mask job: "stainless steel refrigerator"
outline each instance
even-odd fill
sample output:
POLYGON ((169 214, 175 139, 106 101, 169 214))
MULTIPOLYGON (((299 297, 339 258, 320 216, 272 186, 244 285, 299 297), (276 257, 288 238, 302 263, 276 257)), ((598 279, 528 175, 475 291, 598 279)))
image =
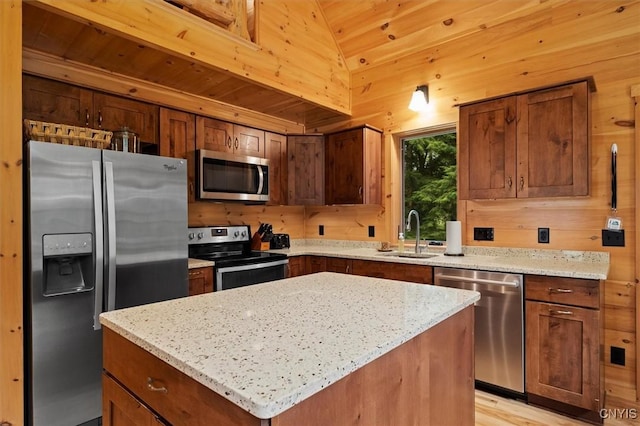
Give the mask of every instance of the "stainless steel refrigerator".
POLYGON ((25 331, 27 424, 54 426, 59 425, 98 424, 101 413, 102 334, 98 316, 101 312, 180 297, 188 295, 187 260, 187 189, 185 160, 31 141, 26 144, 25 199, 26 232, 25 311, 25 331))

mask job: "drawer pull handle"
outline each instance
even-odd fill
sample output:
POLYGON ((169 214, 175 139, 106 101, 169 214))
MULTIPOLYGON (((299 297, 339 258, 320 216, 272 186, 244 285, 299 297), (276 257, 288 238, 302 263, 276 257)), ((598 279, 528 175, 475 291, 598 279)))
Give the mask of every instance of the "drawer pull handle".
POLYGON ((572 311, 568 311, 560 310, 549 309, 549 313, 552 315, 573 315, 573 313, 572 311))
POLYGON ((157 387, 154 385, 154 381, 155 380, 148 376, 147 381, 147 388, 152 391, 157 392, 168 393, 168 392, 167 388, 163 386, 157 387))
POLYGON ((199 271, 195 271, 197 272, 190 272, 189 275, 192 276, 198 276, 203 274, 203 272, 199 271))
POLYGON ((571 289, 553 288, 549 288, 549 292, 550 294, 555 293, 559 293, 564 294, 569 293, 573 293, 573 290, 571 289))

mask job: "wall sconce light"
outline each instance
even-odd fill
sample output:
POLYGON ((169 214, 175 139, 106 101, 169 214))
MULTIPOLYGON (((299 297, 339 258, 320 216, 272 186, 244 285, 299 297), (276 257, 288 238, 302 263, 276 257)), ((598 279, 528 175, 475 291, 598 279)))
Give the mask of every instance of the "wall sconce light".
POLYGON ((413 111, 420 112, 426 111, 429 97, 428 94, 428 85, 422 85, 417 87, 413 94, 409 105, 409 109, 413 111))

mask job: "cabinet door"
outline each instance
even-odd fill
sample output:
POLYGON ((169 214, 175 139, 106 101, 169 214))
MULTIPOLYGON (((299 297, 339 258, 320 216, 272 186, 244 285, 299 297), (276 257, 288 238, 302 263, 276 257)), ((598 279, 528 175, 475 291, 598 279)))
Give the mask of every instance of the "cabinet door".
POLYGON ((233 125, 234 124, 201 116, 196 118, 196 145, 197 149, 203 149, 216 151, 229 152, 233 152, 233 125))
POLYGON ((137 133, 141 142, 156 144, 158 143, 158 124, 159 108, 158 106, 130 99, 95 92, 94 94, 93 117, 95 127, 113 131, 117 131, 124 127, 128 127, 132 131, 137 133))
POLYGON ((390 262, 385 262, 358 260, 353 260, 352 265, 352 273, 356 275, 405 281, 418 283, 429 284, 433 284, 433 270, 432 266, 407 264, 390 262))
POLYGON ((160 127, 159 154, 162 156, 187 159, 188 191, 188 200, 190 203, 195 201, 195 157, 194 153, 195 147, 195 115, 188 113, 164 108, 160 108, 160 127))
POLYGON ((352 260, 350 259, 327 257, 326 262, 326 271, 331 272, 336 272, 340 273, 351 274, 353 266, 352 265, 352 260))
POLYGON ((363 159, 364 153, 363 146, 363 133, 361 128, 328 135, 326 141, 326 155, 325 159, 326 181, 326 193, 325 200, 327 204, 360 204, 363 200, 363 159))
POLYGON ((287 204, 287 141, 286 136, 267 132, 265 133, 266 145, 266 157, 269 161, 269 172, 270 198, 268 204, 273 205, 283 205, 287 204))
POLYGON ((289 136, 287 140, 288 164, 288 203, 291 205, 324 205, 324 168, 325 164, 324 157, 324 136, 320 135, 299 135, 297 136, 289 136))
POLYGON ((213 292, 214 288, 214 276, 212 267, 205 267, 201 268, 196 268, 190 269, 188 274, 189 280, 189 296, 213 292))
POLYGON ((304 275, 306 272, 306 256, 295 256, 289 257, 288 270, 287 278, 294 277, 304 275))
POLYGON ((103 413, 102 424, 106 426, 129 426, 133 425, 140 426, 150 426, 167 425, 140 401, 107 375, 103 373, 103 413))
POLYGON ((512 198, 516 196, 516 98, 512 96, 460 107, 458 155, 459 163, 458 171, 459 177, 459 199, 475 199, 512 198))
POLYGON ((240 155, 244 155, 265 158, 265 132, 261 130, 239 125, 233 125, 233 153, 240 155))
POLYGON ((327 258, 320 256, 306 256, 306 273, 311 274, 319 272, 323 272, 327 271, 327 258))
POLYGON ((28 119, 84 127, 92 127, 92 113, 93 95, 92 91, 68 84, 47 79, 27 75, 23 75, 23 117, 28 119))
POLYGON ((540 302, 526 301, 526 391, 530 393, 594 411, 601 409, 600 393, 599 317, 600 312, 596 310, 540 302))
POLYGON ((518 197, 539 197, 588 195, 589 165, 589 145, 588 94, 587 81, 574 84, 545 90, 536 91, 518 96, 517 154, 518 158, 518 197))

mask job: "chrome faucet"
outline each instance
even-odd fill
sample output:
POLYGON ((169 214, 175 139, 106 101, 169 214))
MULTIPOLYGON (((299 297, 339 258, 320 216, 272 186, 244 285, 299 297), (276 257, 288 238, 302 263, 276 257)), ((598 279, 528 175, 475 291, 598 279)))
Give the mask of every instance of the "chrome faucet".
POLYGON ((415 253, 420 253, 421 248, 419 244, 420 240, 420 221, 418 212, 416 210, 412 210, 408 213, 406 225, 406 229, 407 231, 411 231, 411 215, 415 216, 416 220, 416 234, 415 253))

